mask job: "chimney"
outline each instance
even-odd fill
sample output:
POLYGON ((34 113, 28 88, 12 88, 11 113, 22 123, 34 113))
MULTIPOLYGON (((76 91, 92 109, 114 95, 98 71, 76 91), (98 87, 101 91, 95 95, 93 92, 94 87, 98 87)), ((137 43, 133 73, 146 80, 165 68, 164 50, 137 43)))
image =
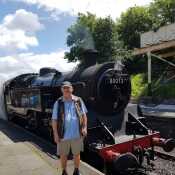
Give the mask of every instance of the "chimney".
POLYGON ((85 66, 88 67, 96 64, 98 55, 98 51, 94 49, 88 49, 83 52, 84 62, 85 66))

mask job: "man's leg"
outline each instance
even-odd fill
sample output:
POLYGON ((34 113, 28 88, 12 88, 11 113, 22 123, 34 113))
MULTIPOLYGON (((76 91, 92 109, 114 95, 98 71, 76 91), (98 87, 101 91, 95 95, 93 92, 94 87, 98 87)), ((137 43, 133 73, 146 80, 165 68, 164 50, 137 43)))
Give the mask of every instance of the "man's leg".
POLYGON ((74 156, 74 165, 75 169, 73 175, 80 175, 79 169, 80 165, 80 152, 83 151, 83 143, 82 141, 84 140, 77 138, 79 139, 73 139, 71 142, 71 146, 72 152, 74 156))
POLYGON ((60 157, 61 169, 62 167, 63 173, 62 174, 66 175, 67 173, 66 174, 67 162, 67 157, 69 153, 70 149, 70 145, 71 147, 70 142, 69 140, 62 140, 64 141, 60 141, 59 145, 59 149, 58 149, 60 157))
POLYGON ((67 155, 60 155, 60 159, 62 170, 65 170, 66 172, 67 164, 67 155))
POLYGON ((80 163, 80 154, 76 154, 78 155, 74 155, 74 165, 75 169, 79 169, 80 163))

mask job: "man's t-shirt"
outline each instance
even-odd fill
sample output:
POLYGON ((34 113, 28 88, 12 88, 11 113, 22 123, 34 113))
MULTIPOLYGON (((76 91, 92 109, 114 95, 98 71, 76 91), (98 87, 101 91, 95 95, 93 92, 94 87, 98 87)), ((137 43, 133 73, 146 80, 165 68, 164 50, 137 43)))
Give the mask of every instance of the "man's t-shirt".
MULTIPOLYGON (((64 100, 64 98, 63 97, 65 112, 65 123, 64 128, 65 126, 64 138, 62 139, 66 140, 69 139, 80 138, 79 127, 79 121, 76 112, 75 104, 74 103, 73 98, 78 98, 73 95, 72 96, 72 100, 64 100)), ((58 110, 59 106, 58 101, 56 101, 53 107, 52 118, 52 119, 57 120, 58 117, 61 117, 59 116, 58 115, 58 110)), ((81 112, 82 114, 86 114, 87 113, 87 109, 83 101, 80 98, 81 106, 81 112)))

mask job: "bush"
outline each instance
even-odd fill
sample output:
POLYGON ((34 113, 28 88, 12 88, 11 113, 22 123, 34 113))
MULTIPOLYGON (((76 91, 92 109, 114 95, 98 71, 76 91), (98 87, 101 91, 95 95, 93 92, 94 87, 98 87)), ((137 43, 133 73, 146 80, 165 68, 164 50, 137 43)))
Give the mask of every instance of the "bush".
POLYGON ((140 74, 132 75, 131 77, 131 81, 132 91, 131 96, 136 99, 138 99, 140 96, 145 95, 146 95, 147 90, 145 89, 147 89, 147 85, 145 77, 145 74, 141 73, 140 74))
POLYGON ((161 84, 156 88, 153 90, 153 96, 158 97, 169 99, 170 98, 175 98, 175 82, 170 82, 172 83, 161 84))
MULTIPOLYGON (((156 81, 155 79, 153 80, 152 81, 152 94, 153 98, 157 98, 157 97, 162 99, 166 99, 175 98, 175 81, 167 82, 161 82, 160 80, 156 81)), ((140 97, 145 96, 147 96, 148 89, 147 82, 147 74, 141 73, 133 75, 131 77, 132 92, 131 94, 132 98, 137 99, 140 97)))

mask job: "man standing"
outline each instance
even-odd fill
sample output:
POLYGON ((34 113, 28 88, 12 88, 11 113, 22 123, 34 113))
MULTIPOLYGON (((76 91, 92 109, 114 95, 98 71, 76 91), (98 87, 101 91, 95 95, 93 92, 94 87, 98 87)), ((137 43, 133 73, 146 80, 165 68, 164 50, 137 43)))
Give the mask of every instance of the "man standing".
POLYGON ((54 140, 57 145, 57 152, 60 156, 61 163, 62 169, 62 175, 68 175, 66 170, 67 164, 67 157, 69 153, 70 148, 74 157, 74 165, 75 169, 74 170, 73 175, 80 175, 79 169, 80 161, 80 151, 83 151, 83 137, 87 135, 87 115, 86 117, 87 110, 85 105, 82 99, 72 94, 73 92, 73 88, 71 83, 67 81, 66 81, 62 83, 61 90, 63 94, 63 96, 58 99, 55 103, 53 108, 52 119, 52 125, 54 136, 54 140))

